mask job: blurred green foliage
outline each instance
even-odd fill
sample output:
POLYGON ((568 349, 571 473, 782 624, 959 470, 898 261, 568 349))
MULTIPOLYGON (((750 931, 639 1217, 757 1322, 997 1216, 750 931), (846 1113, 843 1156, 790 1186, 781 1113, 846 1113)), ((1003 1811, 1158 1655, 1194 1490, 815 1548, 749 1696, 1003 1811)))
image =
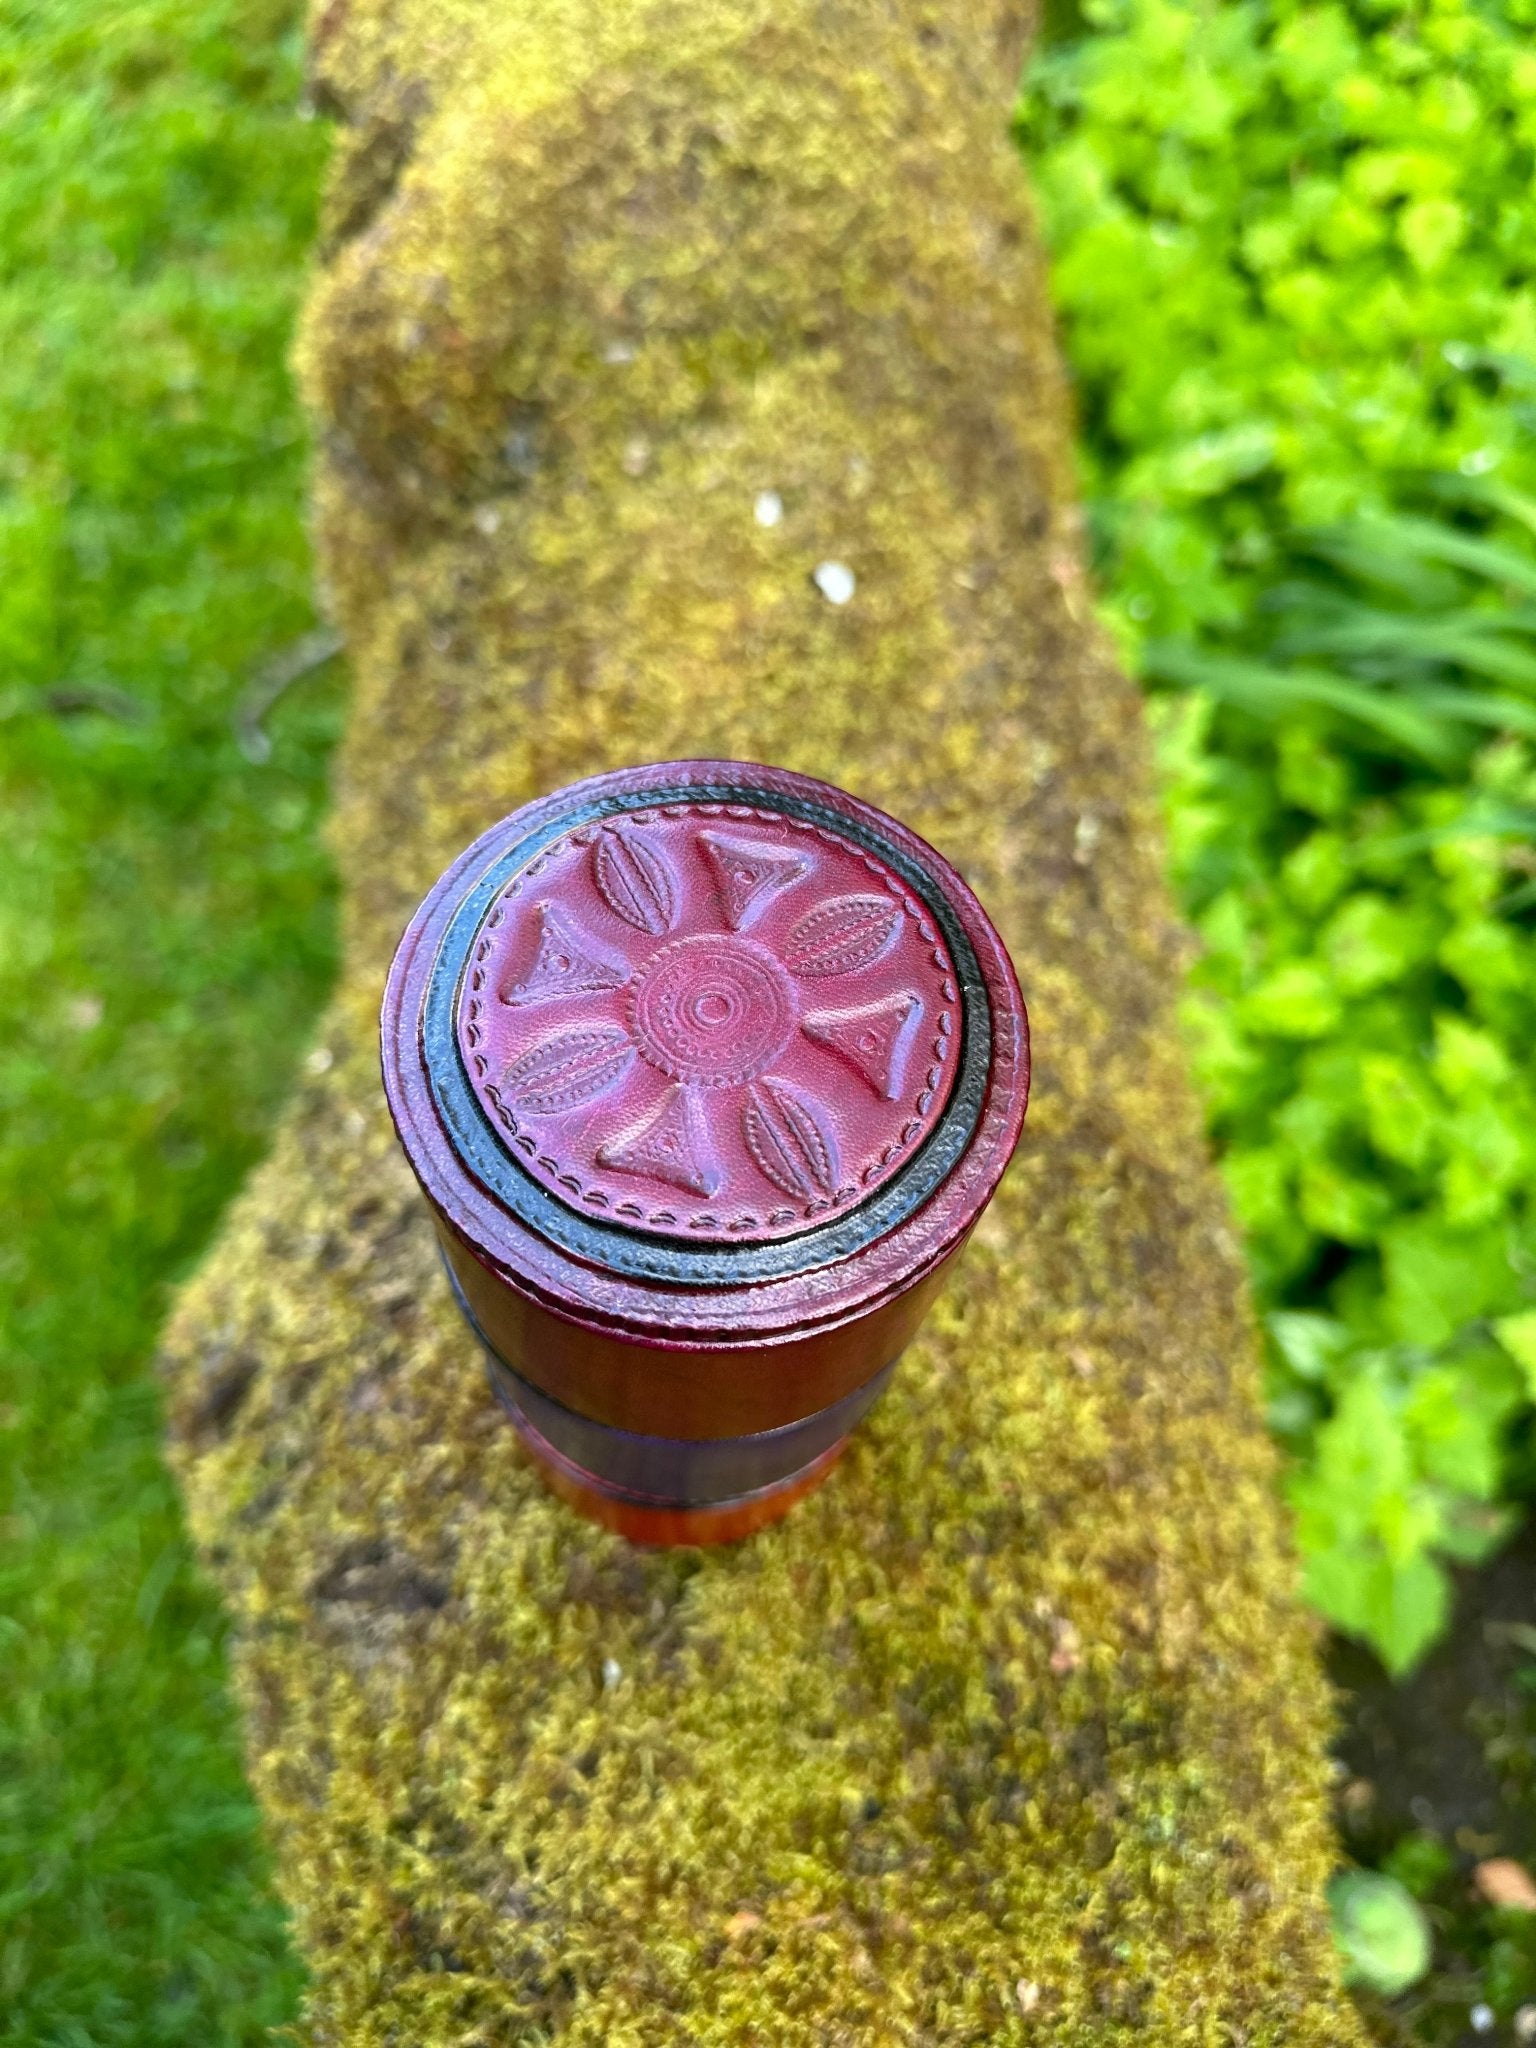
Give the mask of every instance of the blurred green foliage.
POLYGON ((1444 1624, 1448 1561, 1486 1555, 1531 1489, 1531 1402, 1536 1389, 1536 1104, 1529 1052, 1536 1016, 1536 287, 1536 55, 1532 0, 1353 0, 1346 6, 1283 0, 1088 0, 1087 27, 1049 45, 1029 77, 1019 119, 1055 261, 1055 287, 1077 387, 1085 480, 1105 613, 1148 685, 1167 777, 1173 869, 1203 946, 1186 1004, 1200 1073, 1273 1337, 1273 1421, 1295 1455, 1293 1491, 1310 1595, 1322 1612, 1405 1670, 1444 1624))
POLYGON ((1329 1887, 1329 1897, 1347 1982, 1363 1986, 1385 1997, 1396 1996, 1421 1979, 1431 1963, 1431 1939, 1428 1921, 1410 1889, 1395 1876, 1373 1871, 1353 1870, 1340 1872, 1329 1887))
POLYGON ((314 622, 302 515, 304 440, 284 360, 311 229, 324 134, 296 117, 301 53, 288 0, 156 0, 108 10, 71 0, 19 0, 0 24, 0 790, 7 825, 0 847, 0 1296, 0 2041, 19 2047, 253 2043, 293 2013, 299 1987, 241 1767, 216 1604, 193 1570, 171 1484, 158 1455, 159 1407, 146 1365, 169 1285, 196 1254, 263 1139, 331 969, 331 880, 317 840, 326 758, 339 718, 335 673, 310 680, 273 710, 273 758, 255 765, 237 745, 231 717, 253 673, 314 622))

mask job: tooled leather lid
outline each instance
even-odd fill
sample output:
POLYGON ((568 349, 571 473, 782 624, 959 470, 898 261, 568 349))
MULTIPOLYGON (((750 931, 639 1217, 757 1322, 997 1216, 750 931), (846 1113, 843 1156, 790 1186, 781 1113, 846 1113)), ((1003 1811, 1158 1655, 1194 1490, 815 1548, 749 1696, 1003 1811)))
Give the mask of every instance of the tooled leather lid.
POLYGON ((1019 1135, 1028 1087, 1027 1019, 1003 945, 967 886, 923 840, 843 791, 788 771, 706 760, 624 770, 567 787, 495 825, 434 887, 400 945, 385 1002, 385 1083, 404 1145, 429 1197, 482 1258, 539 1299, 579 1318, 658 1333, 771 1333, 835 1320, 915 1282, 964 1235, 992 1192, 1019 1135))

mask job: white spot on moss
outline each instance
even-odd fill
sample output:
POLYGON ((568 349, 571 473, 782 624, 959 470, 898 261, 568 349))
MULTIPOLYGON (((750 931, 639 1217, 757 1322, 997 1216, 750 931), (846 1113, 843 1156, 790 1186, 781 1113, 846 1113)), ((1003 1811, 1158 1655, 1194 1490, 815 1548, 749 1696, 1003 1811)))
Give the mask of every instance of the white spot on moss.
POLYGON ((837 606, 846 605, 852 598, 857 587, 854 573, 846 564, 830 559, 818 565, 813 573, 813 579, 818 589, 827 601, 837 606))

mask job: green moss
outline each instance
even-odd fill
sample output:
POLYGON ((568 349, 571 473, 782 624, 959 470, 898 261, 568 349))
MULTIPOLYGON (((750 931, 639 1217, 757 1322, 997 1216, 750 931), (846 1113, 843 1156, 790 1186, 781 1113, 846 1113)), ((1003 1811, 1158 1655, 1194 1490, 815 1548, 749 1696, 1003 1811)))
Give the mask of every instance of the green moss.
POLYGON ((1169 1017, 1181 945, 1165 896, 1135 700, 1090 629, 1069 496, 1063 392, 1003 124, 1015 39, 994 9, 731 4, 613 10, 548 0, 510 20, 489 5, 325 11, 324 88, 346 115, 332 255, 312 304, 303 364, 321 426, 320 543, 358 674, 333 838, 347 881, 346 970, 316 1074, 175 1321, 167 1354, 179 1460, 198 1537, 235 1611, 254 1772, 313 1977, 316 2040, 626 2044, 865 2041, 1338 2044, 1354 2039, 1323 1917, 1325 1700, 1277 1514, 1238 1262, 1169 1017), (491 1407, 377 1094, 373 1017, 391 946, 421 891, 474 832, 533 793, 614 763, 719 750, 825 773, 906 818, 961 863, 1013 943, 1036 1021, 1040 1084, 1022 1157, 887 1400, 832 1483, 771 1536, 717 1553, 643 1555, 576 1521, 541 1491, 491 1407), (811 580, 825 558, 853 568, 854 600, 833 608, 811 580), (764 530, 752 502, 771 487, 786 516, 764 530))

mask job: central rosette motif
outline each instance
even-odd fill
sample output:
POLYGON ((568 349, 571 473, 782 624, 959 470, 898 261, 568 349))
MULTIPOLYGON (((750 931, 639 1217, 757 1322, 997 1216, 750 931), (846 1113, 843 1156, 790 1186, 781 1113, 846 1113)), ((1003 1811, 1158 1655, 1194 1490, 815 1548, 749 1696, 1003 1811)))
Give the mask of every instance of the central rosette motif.
POLYGON ((742 1085, 762 1075, 788 1044, 799 1018, 788 972, 764 948, 742 938, 703 934, 675 941, 659 950, 634 983, 629 1017, 638 1051, 654 1066, 681 1083, 695 1082, 711 1088, 742 1085))
POLYGON ((528 1170, 562 1198, 648 1227, 745 1237, 777 1235, 850 1207, 889 1175, 939 1117, 954 1066, 956 989, 949 954, 923 906, 876 857, 824 830, 799 827, 769 813, 682 804, 571 833, 510 882, 480 929, 460 1003, 460 1046, 476 1093, 528 1170))

